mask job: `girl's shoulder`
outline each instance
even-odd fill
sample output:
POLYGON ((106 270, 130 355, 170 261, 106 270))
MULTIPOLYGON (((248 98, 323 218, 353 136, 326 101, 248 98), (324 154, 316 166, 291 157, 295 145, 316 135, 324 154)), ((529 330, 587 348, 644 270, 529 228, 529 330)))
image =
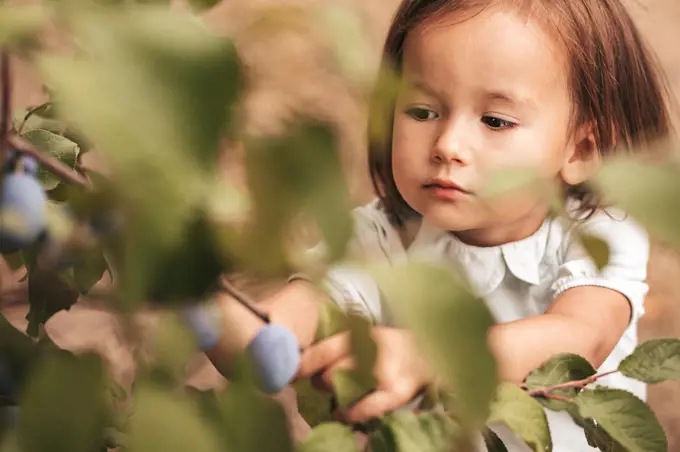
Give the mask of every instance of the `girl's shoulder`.
POLYGON ((349 251, 349 256, 359 259, 390 259, 394 256, 403 255, 405 251, 400 239, 399 232, 392 224, 379 199, 376 199, 368 203, 357 207, 352 210, 352 216, 354 229, 349 251))
POLYGON ((630 215, 618 208, 599 209, 591 215, 577 220, 562 217, 552 219, 547 247, 546 262, 552 259, 553 264, 574 273, 588 274, 613 281, 631 281, 642 282, 646 280, 650 251, 650 241, 646 230, 630 215), (605 251, 606 262, 598 269, 590 253, 595 249, 588 244, 596 244, 600 251, 605 251))

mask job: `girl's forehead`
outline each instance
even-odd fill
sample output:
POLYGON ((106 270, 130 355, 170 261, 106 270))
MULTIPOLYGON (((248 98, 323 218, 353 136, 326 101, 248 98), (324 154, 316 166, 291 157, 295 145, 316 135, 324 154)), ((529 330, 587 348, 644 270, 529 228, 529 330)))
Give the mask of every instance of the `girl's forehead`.
POLYGON ((554 37, 545 31, 538 23, 508 9, 489 7, 475 14, 453 13, 422 23, 409 32, 405 44, 402 64, 405 76, 432 85, 433 89, 441 90, 448 86, 453 86, 452 82, 490 88, 503 88, 512 91, 523 97, 544 96, 546 92, 556 89, 566 91, 568 76, 568 60, 565 52, 554 37))

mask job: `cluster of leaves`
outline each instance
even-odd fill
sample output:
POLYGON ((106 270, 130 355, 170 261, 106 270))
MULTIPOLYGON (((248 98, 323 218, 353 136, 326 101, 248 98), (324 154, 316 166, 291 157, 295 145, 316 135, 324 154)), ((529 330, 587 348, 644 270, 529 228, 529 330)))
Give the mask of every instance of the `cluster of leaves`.
MULTIPOLYGON (((165 317, 157 337, 155 360, 141 370, 132 391, 132 405, 110 381, 100 358, 92 353, 76 356, 57 349, 39 329, 54 313, 71 307, 110 271, 115 285, 105 296, 111 308, 129 314, 149 300, 171 312, 179 304, 198 302, 212 290, 220 274, 238 269, 266 276, 302 271, 318 275, 343 254, 351 234, 350 199, 342 174, 336 138, 329 124, 297 117, 280 137, 245 136, 240 133, 239 101, 244 87, 243 72, 232 40, 211 33, 192 11, 170 11, 163 2, 61 1, 39 7, 0 6, 0 44, 33 62, 43 75, 50 102, 14 114, 13 134, 87 180, 87 188, 70 186, 45 168, 38 174, 51 201, 50 229, 66 243, 56 254, 69 256, 69 264, 46 268, 37 264, 52 251, 41 243, 5 258, 15 269, 25 268, 30 304, 28 338, 6 322, 0 324, 0 350, 18 384, 20 423, 0 428, 1 450, 98 450, 116 445, 123 450, 271 450, 292 451, 357 450, 352 427, 323 421, 302 444, 294 447, 282 407, 256 391, 245 369, 223 393, 180 390, 186 362, 196 347, 192 337, 172 315, 165 317), (216 170, 224 139, 244 142, 249 189, 246 197, 216 170), (36 33, 47 20, 56 23, 78 43, 74 56, 55 55, 41 47, 36 33), (321 253, 303 254, 291 243, 300 218, 316 227, 325 245, 321 253), (81 244, 78 224, 92 219, 113 225, 103 240, 81 244), (102 173, 82 166, 83 155, 95 148, 106 166, 102 173)), ((471 432, 482 430, 489 449, 503 451, 503 443, 493 432, 493 425, 505 423, 536 452, 552 450, 544 408, 568 412, 583 428, 589 443, 603 450, 662 451, 667 447, 664 433, 645 403, 626 391, 585 387, 601 378, 584 359, 572 355, 558 356, 530 374, 525 389, 496 382, 496 364, 486 345, 486 331, 493 324, 490 312, 441 269, 413 264, 403 267, 369 269, 401 320, 413 331, 444 381, 445 391, 432 390, 424 404, 441 410, 395 412, 367 426, 373 451, 467 449, 471 432)), ((677 244, 675 209, 677 183, 676 170, 622 161, 606 167, 599 180, 602 188, 655 233, 677 244)), ((372 368, 377 352, 365 320, 330 309, 323 311, 320 338, 345 329, 351 330, 358 368, 335 375, 336 402, 344 407, 373 389, 372 368)), ((680 378, 678 340, 644 342, 616 371, 647 383, 680 378)), ((348 77, 367 78, 361 59, 345 45, 335 45, 338 65, 348 77)), ((321 16, 331 31, 357 25, 346 12, 334 6, 321 16)), ((607 252, 596 239, 586 243, 601 265, 607 252)), ((393 88, 391 79, 380 88, 387 106, 393 88)), ((212 2, 194 1, 195 9, 212 6, 212 2)), ((371 134, 383 130, 379 122, 371 124, 371 134)))
POLYGON ((326 265, 341 256, 350 234, 349 196, 344 183, 336 139, 330 125, 308 118, 296 118, 282 137, 243 136, 240 132, 238 104, 243 90, 243 69, 232 41, 207 29, 195 12, 211 2, 193 2, 194 11, 173 11, 163 2, 78 2, 60 1, 34 7, 0 6, 0 46, 34 65, 42 75, 48 102, 13 113, 11 135, 38 152, 41 161, 59 161, 62 175, 54 172, 50 165, 42 164, 38 176, 50 200, 49 231, 57 246, 40 241, 12 255, 2 256, 16 271, 24 268, 30 303, 27 337, 5 322, 7 334, 17 334, 21 341, 3 342, 2 358, 16 387, 7 403, 19 405, 20 424, 8 423, 3 430, 2 447, 38 450, 98 450, 102 446, 157 450, 161 440, 164 449, 183 450, 200 446, 217 450, 287 450, 293 447, 280 405, 256 392, 247 379, 232 381, 228 392, 221 394, 193 392, 177 394, 187 361, 197 346, 181 325, 172 322, 161 330, 153 363, 141 369, 132 392, 134 417, 128 418, 109 395, 105 369, 97 355, 74 356, 56 348, 40 329, 57 311, 68 309, 86 294, 102 298, 114 312, 133 313, 147 301, 173 312, 177 307, 204 299, 215 287, 219 276, 236 268, 267 276, 326 265), (218 159, 225 141, 241 140, 247 145, 246 166, 250 183, 247 197, 219 175, 218 159), (302 259, 290 245, 291 232, 300 217, 311 220, 327 243, 325 253, 313 261, 302 259), (43 48, 38 37, 42 26, 50 22, 73 39, 75 54, 65 55, 43 48), (84 225, 97 224, 108 231, 100 240, 83 240, 84 225), (114 284, 94 295, 92 291, 108 270, 114 284), (86 153, 95 151, 102 167, 86 167, 86 153), (76 174, 87 183, 73 185, 63 172, 76 174), (259 428, 266 423, 269 434, 262 435, 259 428), (108 417, 123 418, 112 424, 108 417))

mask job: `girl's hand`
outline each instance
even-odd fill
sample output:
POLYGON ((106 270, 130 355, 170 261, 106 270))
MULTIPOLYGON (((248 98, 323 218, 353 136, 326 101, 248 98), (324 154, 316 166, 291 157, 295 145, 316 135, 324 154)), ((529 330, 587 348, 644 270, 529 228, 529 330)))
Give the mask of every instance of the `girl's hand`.
MULTIPOLYGON (((374 370, 377 388, 346 410, 337 410, 336 415, 339 419, 349 423, 355 423, 378 417, 386 413, 402 407, 411 401, 432 379, 432 374, 428 364, 417 349, 413 335, 405 330, 382 327, 373 327, 371 335, 377 346, 377 355, 374 370)), ((335 370, 352 368, 355 363, 352 355, 349 332, 345 332, 330 337, 311 346, 303 352, 298 378, 311 377, 315 385, 321 389, 333 391, 332 375, 335 370)))

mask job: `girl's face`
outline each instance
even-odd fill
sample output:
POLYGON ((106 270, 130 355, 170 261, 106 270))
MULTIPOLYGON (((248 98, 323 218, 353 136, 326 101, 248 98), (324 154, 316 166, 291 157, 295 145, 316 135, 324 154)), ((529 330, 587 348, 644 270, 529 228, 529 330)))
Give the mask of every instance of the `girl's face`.
POLYGON ((489 175, 506 167, 519 166, 532 167, 548 179, 555 180, 570 157, 569 125, 572 111, 568 85, 568 65, 563 51, 534 22, 524 20, 515 13, 497 8, 488 8, 480 14, 459 22, 445 21, 421 25, 409 33, 404 47, 403 64, 404 83, 397 101, 393 131, 392 163, 395 183, 404 200, 428 221, 480 245, 517 240, 531 234, 544 220, 547 210, 544 194, 522 190, 489 200, 480 198, 479 192, 489 175))

